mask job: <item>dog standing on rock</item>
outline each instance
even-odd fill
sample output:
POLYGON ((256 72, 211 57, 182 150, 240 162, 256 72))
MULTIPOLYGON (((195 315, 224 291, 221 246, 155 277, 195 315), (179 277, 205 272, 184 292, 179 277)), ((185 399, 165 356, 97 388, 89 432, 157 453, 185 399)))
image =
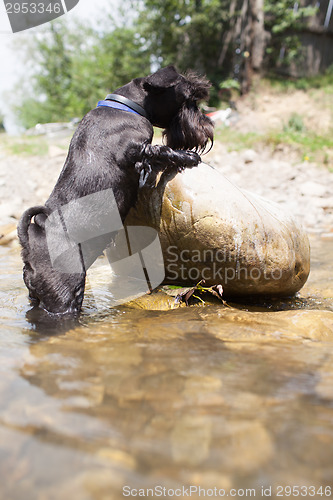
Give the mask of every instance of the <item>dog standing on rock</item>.
MULTIPOLYGON (((130 209, 136 203, 138 191, 151 176, 167 169, 178 171, 200 164, 200 154, 213 140, 213 124, 198 108, 198 102, 207 99, 210 85, 206 79, 190 74, 182 77, 173 66, 168 66, 147 77, 137 78, 110 94, 82 119, 71 141, 67 158, 58 180, 45 206, 32 207, 23 214, 18 226, 18 234, 21 245, 24 264, 23 276, 32 304, 38 305, 51 314, 76 314, 80 311, 84 294, 86 270, 111 242, 114 235, 110 233, 98 238, 93 238, 90 252, 88 247, 82 268, 78 271, 69 259, 65 270, 53 265, 50 255, 50 240, 47 236, 46 225, 50 228, 50 222, 54 214, 58 214, 59 225, 63 224, 62 207, 70 207, 70 225, 88 228, 96 223, 96 217, 103 209, 94 195, 112 190, 121 221, 124 221, 130 209), (152 145, 153 126, 162 128, 167 145, 152 145), (83 212, 76 201, 82 199, 90 199, 89 211, 83 212)), ((60 245, 55 231, 52 237, 54 246, 60 245)))

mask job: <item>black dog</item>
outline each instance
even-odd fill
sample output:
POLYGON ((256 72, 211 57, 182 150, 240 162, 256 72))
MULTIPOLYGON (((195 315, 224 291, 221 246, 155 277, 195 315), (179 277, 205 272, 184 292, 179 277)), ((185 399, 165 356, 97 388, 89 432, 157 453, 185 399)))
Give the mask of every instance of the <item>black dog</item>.
POLYGON ((136 202, 138 190, 152 174, 171 168, 179 171, 185 168, 196 166, 200 161, 199 153, 205 150, 208 144, 213 142, 213 124, 198 108, 197 103, 207 98, 210 85, 206 79, 192 74, 181 76, 172 65, 147 77, 135 79, 109 96, 83 118, 72 139, 66 161, 56 185, 44 206, 28 209, 19 221, 18 232, 24 264, 24 280, 29 292, 29 297, 33 303, 52 313, 76 313, 80 311, 84 292, 86 270, 103 251, 113 238, 112 230, 100 237, 94 237, 94 230, 103 207, 94 195, 102 192, 113 193, 121 221, 124 221, 130 209, 136 202), (77 231, 88 228, 92 235, 85 247, 84 256, 80 244, 80 236, 74 237, 80 255, 75 255, 74 247, 66 239, 68 224, 77 231), (164 129, 166 145, 152 145, 153 125, 164 129), (66 262, 56 264, 51 254, 50 245, 59 257, 67 255, 66 262), (82 210, 81 199, 89 200, 89 210, 82 210), (66 218, 62 208, 66 207, 66 218))

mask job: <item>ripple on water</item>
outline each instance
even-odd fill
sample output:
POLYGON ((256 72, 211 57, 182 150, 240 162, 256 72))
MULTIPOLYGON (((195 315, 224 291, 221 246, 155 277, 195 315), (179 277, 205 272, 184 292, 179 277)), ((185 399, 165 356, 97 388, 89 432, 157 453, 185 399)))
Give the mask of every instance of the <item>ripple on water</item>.
POLYGON ((6 478, 1 487, 3 498, 36 500, 46 498, 119 499, 124 484, 136 488, 160 485, 173 488, 191 484, 207 488, 256 488, 258 497, 262 484, 332 486, 333 442, 333 284, 332 279, 333 243, 313 241, 313 267, 309 281, 296 298, 276 301, 268 300, 234 304, 229 308, 218 304, 165 311, 137 309, 121 306, 110 309, 108 305, 108 288, 100 282, 93 296, 87 294, 82 317, 78 323, 49 324, 46 320, 36 328, 21 278, 19 251, 0 247, 0 316, 2 324, 0 334, 0 475, 6 478))

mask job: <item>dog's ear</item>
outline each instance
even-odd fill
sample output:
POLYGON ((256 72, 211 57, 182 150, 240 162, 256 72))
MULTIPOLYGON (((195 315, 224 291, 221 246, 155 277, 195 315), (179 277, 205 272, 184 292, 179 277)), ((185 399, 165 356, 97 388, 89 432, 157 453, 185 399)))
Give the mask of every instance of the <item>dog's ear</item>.
POLYGON ((198 102, 203 101, 208 99, 209 95, 209 89, 211 88, 211 84, 207 78, 200 76, 193 72, 189 71, 183 76, 186 80, 186 91, 185 91, 187 99, 198 102))
POLYGON ((175 67, 171 65, 166 67, 159 70, 153 74, 145 78, 143 85, 145 90, 152 91, 161 91, 167 88, 174 87, 183 77, 176 71, 175 67))

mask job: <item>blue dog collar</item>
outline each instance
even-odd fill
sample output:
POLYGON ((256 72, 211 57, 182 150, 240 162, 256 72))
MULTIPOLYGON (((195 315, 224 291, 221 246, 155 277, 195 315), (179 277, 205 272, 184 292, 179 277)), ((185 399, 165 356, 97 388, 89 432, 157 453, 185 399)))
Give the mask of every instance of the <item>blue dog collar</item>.
POLYGON ((112 101, 102 100, 98 102, 97 107, 109 107, 129 112, 136 114, 140 116, 140 114, 136 111, 133 110, 129 107, 124 104, 112 101))
POLYGON ((108 94, 104 101, 99 101, 97 107, 104 106, 129 112, 137 114, 144 117, 148 119, 147 113, 143 107, 127 98, 123 96, 116 94, 108 94))

